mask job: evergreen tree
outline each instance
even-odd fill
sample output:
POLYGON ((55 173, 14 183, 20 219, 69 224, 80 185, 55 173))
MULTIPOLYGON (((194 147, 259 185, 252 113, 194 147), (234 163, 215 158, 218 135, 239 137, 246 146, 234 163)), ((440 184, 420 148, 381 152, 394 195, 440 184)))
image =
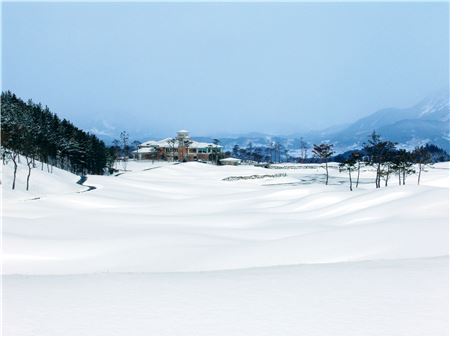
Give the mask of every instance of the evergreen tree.
POLYGON ((313 152, 314 156, 325 162, 326 176, 326 180, 325 184, 328 185, 329 174, 328 169, 328 161, 329 159, 333 154, 334 153, 332 144, 323 143, 318 145, 314 144, 312 153, 313 152))
POLYGON ((127 132, 126 131, 122 131, 120 135, 120 139, 122 147, 122 163, 124 171, 126 171, 128 162, 130 149, 129 144, 129 136, 127 132))
POLYGON ((393 157, 392 162, 392 167, 394 171, 398 174, 398 179, 399 185, 405 185, 406 180, 406 176, 416 172, 413 167, 413 159, 412 154, 404 149, 401 149, 396 151, 393 157))
POLYGON ((419 146, 421 147, 416 147, 412 153, 412 156, 415 162, 416 163, 417 163, 419 167, 418 172, 418 179, 417 184, 419 185, 420 184, 421 172, 425 170, 424 169, 426 165, 431 163, 432 162, 431 158, 431 154, 425 146, 419 146))
POLYGON ((355 156, 349 156, 345 161, 339 164, 340 169, 343 170, 348 171, 349 179, 349 187, 350 191, 353 191, 352 177, 351 173, 355 170, 357 163, 357 157, 355 156))
POLYGON ((48 171, 54 165, 60 168, 65 169, 77 174, 103 174, 104 169, 109 163, 106 158, 111 154, 105 144, 96 137, 77 128, 71 123, 65 119, 61 120, 57 115, 52 113, 47 106, 44 107, 40 104, 36 104, 29 100, 25 102, 9 91, 1 93, 1 145, 5 161, 7 154, 14 164, 13 183, 11 188, 15 189, 17 166, 21 156, 25 157, 28 168, 27 181, 27 189, 29 189, 31 172, 36 160, 41 161, 41 171, 46 163, 48 171))
POLYGON ((386 179, 386 183, 389 176, 390 170, 390 161, 392 154, 395 149, 395 144, 390 141, 386 141, 382 140, 379 134, 374 131, 371 135, 368 141, 364 146, 364 150, 367 155, 365 160, 367 164, 376 167, 376 175, 375 184, 376 188, 380 188, 381 184, 381 179, 383 175, 387 175, 386 179))

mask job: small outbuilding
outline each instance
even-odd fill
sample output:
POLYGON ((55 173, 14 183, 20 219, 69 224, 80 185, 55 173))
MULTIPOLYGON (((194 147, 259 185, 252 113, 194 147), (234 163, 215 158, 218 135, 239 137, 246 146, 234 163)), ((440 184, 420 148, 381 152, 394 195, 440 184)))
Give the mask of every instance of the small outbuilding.
POLYGON ((229 158, 220 159, 220 163, 223 165, 231 165, 235 166, 240 164, 241 162, 241 160, 236 158, 228 157, 229 158))

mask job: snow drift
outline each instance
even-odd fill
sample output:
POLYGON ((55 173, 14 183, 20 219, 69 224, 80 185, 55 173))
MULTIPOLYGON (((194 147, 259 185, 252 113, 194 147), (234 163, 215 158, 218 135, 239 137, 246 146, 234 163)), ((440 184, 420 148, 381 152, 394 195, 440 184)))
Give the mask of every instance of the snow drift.
POLYGON ((10 191, 11 165, 3 166, 3 264, 4 282, 4 333, 9 334, 376 334, 448 334, 448 209, 449 163, 437 164, 423 175, 423 185, 417 187, 412 176, 406 186, 396 186, 394 178, 389 187, 376 190, 371 182, 373 171, 364 170, 360 187, 352 192, 348 191, 345 174, 332 167, 329 187, 318 183, 324 171, 318 166, 273 170, 248 166, 220 167, 199 163, 182 164, 130 162, 130 171, 118 176, 89 176, 86 184, 98 187, 84 194, 85 187, 75 184, 77 177, 58 170, 51 174, 34 169, 30 192, 10 191), (270 175, 264 179, 223 180, 228 177, 270 175), (282 173, 287 176, 269 176, 282 173))

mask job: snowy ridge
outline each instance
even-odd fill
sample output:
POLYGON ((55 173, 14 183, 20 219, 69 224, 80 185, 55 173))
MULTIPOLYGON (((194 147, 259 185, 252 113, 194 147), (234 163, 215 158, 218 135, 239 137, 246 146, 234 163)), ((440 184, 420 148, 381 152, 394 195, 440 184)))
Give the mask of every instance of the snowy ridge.
POLYGON ((450 107, 449 93, 447 89, 437 93, 426 98, 421 102, 417 106, 418 114, 417 118, 430 118, 448 122, 449 119, 450 107))

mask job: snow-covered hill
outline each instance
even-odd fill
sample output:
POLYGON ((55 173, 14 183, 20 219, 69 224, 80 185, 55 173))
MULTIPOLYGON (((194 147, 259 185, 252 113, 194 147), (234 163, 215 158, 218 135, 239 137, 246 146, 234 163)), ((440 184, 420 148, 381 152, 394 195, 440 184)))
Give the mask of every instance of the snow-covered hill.
MULTIPOLYGON (((249 166, 221 167, 198 163, 188 163, 176 165, 145 162, 130 162, 127 172, 118 176, 89 176, 86 184, 96 186, 94 191, 76 193, 82 186, 75 184, 75 176, 68 175, 63 178, 66 187, 43 191, 39 199, 30 200, 37 192, 9 192, 12 166, 3 167, 3 270, 4 276, 3 330, 4 334, 92 334, 200 335, 289 334, 448 334, 448 231, 449 163, 436 164, 423 175, 423 185, 416 186, 415 177, 410 177, 407 186, 396 186, 394 178, 389 187, 376 190, 373 186, 373 172, 369 169, 363 170, 359 189, 349 192, 345 175, 332 164, 330 186, 321 184, 324 171, 319 165, 297 166, 293 168, 268 169, 249 166), (230 176, 266 175, 286 172, 284 177, 229 181, 222 180, 230 176)), ((35 169, 35 183, 51 186, 55 176, 35 169)))
POLYGON ((26 182, 28 171, 25 158, 21 156, 16 175, 16 184, 14 192, 11 188, 13 180, 13 164, 10 160, 7 165, 0 165, 0 173, 2 176, 2 186, 3 198, 6 200, 25 200, 42 197, 51 196, 58 196, 62 194, 72 193, 87 190, 83 186, 76 184, 80 179, 80 177, 67 171, 41 164, 40 162, 36 162, 36 167, 31 170, 29 191, 26 191, 26 182))

